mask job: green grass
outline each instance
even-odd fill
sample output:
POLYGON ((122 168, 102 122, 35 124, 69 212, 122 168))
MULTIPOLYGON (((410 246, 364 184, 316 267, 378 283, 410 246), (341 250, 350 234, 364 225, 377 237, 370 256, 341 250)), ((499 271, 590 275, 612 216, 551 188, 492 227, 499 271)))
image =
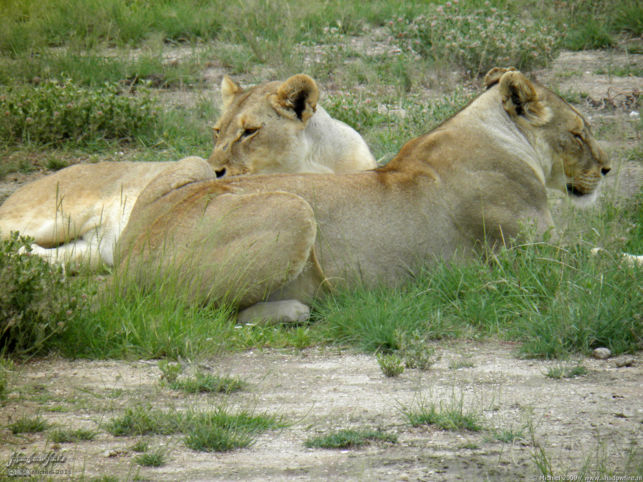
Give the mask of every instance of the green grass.
POLYGON ((134 460, 138 465, 149 467, 160 467, 166 464, 166 455, 165 450, 161 449, 154 450, 156 451, 141 454, 135 457, 134 460))
POLYGON ((13 434, 28 433, 35 433, 42 432, 46 430, 49 424, 43 419, 39 416, 33 417, 24 416, 7 426, 13 434))
POLYGON ((454 400, 445 407, 441 403, 438 407, 435 403, 419 402, 415 408, 404 408, 403 413, 409 424, 415 427, 427 425, 431 426, 435 426, 443 430, 454 431, 466 431, 477 432, 483 430, 483 426, 481 418, 477 413, 464 411, 463 402, 461 398, 459 401, 454 400))
POLYGON ((180 412, 172 411, 165 412, 149 408, 128 408, 123 415, 112 419, 105 424, 105 429, 114 436, 126 436, 155 434, 159 435, 186 434, 185 445, 189 448, 200 451, 227 451, 237 448, 245 447, 252 444, 256 435, 264 431, 281 427, 283 423, 275 417, 265 414, 255 414, 245 411, 230 413, 224 408, 201 412, 193 411, 180 412))
POLYGON ((403 372, 405 367, 403 361, 400 357, 393 353, 387 354, 377 354, 377 360, 378 364, 384 375, 388 377, 394 377, 398 376, 403 372))
POLYGON ((245 384, 240 379, 229 377, 225 377, 209 374, 197 373, 194 377, 190 377, 173 381, 169 383, 170 388, 188 393, 231 393, 243 389, 245 384))
POLYGON ((572 367, 561 365, 556 366, 551 368, 547 370, 546 376, 553 379, 574 378, 586 375, 589 371, 583 366, 579 364, 572 367))
POLYGON ((341 430, 322 436, 314 437, 307 439, 304 443, 306 447, 311 448, 339 449, 358 448, 366 445, 371 442, 378 442, 397 443, 397 437, 380 430, 360 429, 362 430, 346 429, 341 430))
POLYGON ((134 444, 130 449, 131 450, 135 452, 140 452, 138 453, 146 452, 148 451, 149 445, 145 440, 140 440, 134 444))
POLYGON ((76 443, 82 441, 87 441, 95 439, 96 433, 90 430, 84 429, 78 429, 74 430, 70 429, 59 429, 52 430, 48 435, 48 439, 55 443, 76 443))
POLYGON ((523 246, 503 251, 486 261, 475 259, 462 264, 440 264, 419 274, 415 281, 397 289, 361 289, 339 292, 319 302, 314 315, 326 340, 356 346, 367 352, 400 350, 399 335, 417 332, 430 339, 473 337, 492 337, 522 341, 521 353, 533 357, 555 358, 578 352, 586 354, 598 346, 607 346, 615 353, 634 352, 640 348, 642 328, 638 315, 643 307, 640 295, 640 269, 593 256, 583 247, 564 248, 549 244, 523 246))
POLYGON ((97 307, 86 319, 69 324, 66 331, 55 341, 55 347, 64 355, 70 357, 115 358, 141 357, 146 358, 156 358, 167 357, 174 359, 181 357, 191 359, 197 356, 206 356, 215 354, 224 348, 226 342, 234 333, 234 323, 229 310, 222 308, 194 306, 185 301, 165 297, 159 292, 137 293, 129 292, 123 296, 109 288, 96 297, 97 307))

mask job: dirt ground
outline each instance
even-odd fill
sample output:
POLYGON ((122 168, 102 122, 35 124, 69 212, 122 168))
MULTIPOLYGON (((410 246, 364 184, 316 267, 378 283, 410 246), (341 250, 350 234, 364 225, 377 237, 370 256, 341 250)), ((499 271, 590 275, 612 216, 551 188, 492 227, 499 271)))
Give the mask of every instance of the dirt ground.
POLYGON ((7 428, 1 431, 0 461, 8 464, 13 453, 45 454, 51 451, 65 456, 65 462, 53 466, 57 470, 69 470, 73 476, 115 475, 122 480, 137 477, 149 480, 272 480, 295 479, 390 480, 534 480, 539 474, 533 458, 541 447, 556 473, 575 475, 587 463, 590 474, 604 463, 616 475, 623 475, 643 454, 641 389, 642 372, 640 355, 601 360, 587 359, 564 363, 569 367, 580 361, 588 373, 578 378, 556 380, 546 376, 548 369, 562 365, 557 361, 518 360, 514 345, 493 343, 462 342, 446 346, 436 345, 438 360, 428 371, 407 370, 397 378, 385 378, 374 357, 327 350, 309 350, 301 352, 258 351, 226 355, 206 363, 199 368, 237 377, 249 383, 246 389, 230 395, 187 395, 162 386, 157 362, 39 360, 20 367, 16 375, 16 390, 2 409, 1 425, 25 415, 38 413, 49 422, 64 427, 86 428, 99 432, 94 441, 58 445, 47 442, 45 434, 11 435, 7 428), (220 406, 282 416, 287 427, 263 433, 251 447, 224 453, 195 452, 183 446, 183 435, 146 437, 152 447, 167 450, 167 465, 157 468, 140 468, 133 461, 136 454, 130 448, 140 437, 113 437, 100 427, 123 409, 140 404, 165 410, 208 409, 220 406), (476 414, 486 428, 481 432, 445 431, 429 426, 411 427, 403 413, 431 402, 446 409, 463 402, 464 411, 476 414), (305 439, 346 428, 381 429, 398 437, 397 444, 378 442, 364 448, 341 450, 305 448, 305 439), (508 430, 519 436, 510 443, 498 441, 493 435, 508 430))
MULTIPOLYGON (((300 352, 267 350, 223 355, 204 362, 201 368, 220 375, 233 375, 249 383, 243 391, 227 395, 187 395, 160 385, 160 371, 155 361, 70 361, 53 357, 17 366, 11 380, 9 397, 0 412, 0 477, 10 469, 12 457, 54 454, 59 460, 46 468, 65 471, 51 478, 113 476, 121 480, 293 480, 326 479, 359 480, 533 480, 539 478, 538 462, 549 461, 554 474, 572 476, 582 471, 619 476, 643 474, 643 383, 642 354, 599 360, 547 361, 518 359, 514 344, 466 342, 435 345, 438 361, 427 371, 407 370, 397 378, 385 378, 373 356, 318 349, 300 352), (224 405, 233 410, 244 409, 281 416, 288 426, 263 433, 251 447, 223 453, 198 452, 185 448, 182 435, 145 437, 151 448, 165 448, 167 463, 159 468, 140 467, 133 461, 137 454, 130 448, 141 437, 115 437, 106 432, 103 424, 138 403, 166 410, 210 409, 224 405), (485 427, 481 432, 445 431, 429 426, 411 427, 403 413, 428 403, 447 408, 462 402, 465 411, 477 414, 485 427), (381 429, 398 437, 397 443, 376 442, 359 449, 339 450, 305 448, 305 439, 347 428, 381 429), (46 433, 13 435, 6 425, 19 418, 38 414, 48 422, 66 428, 86 428, 98 432, 95 440, 62 445, 48 442, 46 433), (545 376, 549 368, 580 363, 588 370, 582 377, 558 380, 545 376), (512 442, 502 442, 494 435, 508 430, 516 436, 512 442)), ((632 101, 643 89, 643 77, 609 75, 610 66, 631 66, 641 71, 643 56, 611 52, 563 53, 550 69, 537 73, 542 82, 563 92, 579 94, 584 101, 579 107, 595 126, 617 125, 616 132, 599 137, 615 139, 602 142, 617 167, 607 181, 626 198, 636 193, 643 184, 641 159, 624 159, 623 151, 640 144, 638 103, 632 101)), ((43 174, 13 174, 0 181, 0 201, 22 184, 43 174)), ((43 464, 33 460, 22 466, 35 471, 43 469, 43 464)))

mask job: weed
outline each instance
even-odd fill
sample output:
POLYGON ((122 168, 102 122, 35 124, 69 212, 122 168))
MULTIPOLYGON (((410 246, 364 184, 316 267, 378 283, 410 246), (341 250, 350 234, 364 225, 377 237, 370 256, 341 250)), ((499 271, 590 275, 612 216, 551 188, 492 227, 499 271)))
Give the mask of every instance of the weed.
POLYGON ((201 393, 205 392, 212 393, 230 393, 241 390, 245 384, 237 378, 225 377, 209 374, 204 374, 199 372, 193 377, 173 381, 169 383, 170 388, 183 391, 189 393, 201 393))
POLYGON ((458 430, 477 431, 483 430, 482 424, 478 415, 472 412, 465 412, 463 406, 463 401, 461 398, 459 401, 455 401, 445 408, 441 403, 439 407, 434 403, 428 404, 424 402, 419 402, 416 409, 404 408, 403 412, 409 423, 415 427, 423 425, 434 425, 443 430, 458 431, 458 430))
POLYGON ((377 361, 380 368, 385 376, 390 377, 395 377, 400 375, 404 370, 404 363, 402 359, 398 356, 393 353, 391 354, 377 354, 377 361))
POLYGON ((524 437, 524 434, 522 430, 506 429, 493 429, 492 434, 494 439, 504 443, 511 443, 515 441, 524 437))
POLYGON ((567 367, 563 365, 559 365, 551 368, 547 370, 546 376, 550 378, 556 379, 569 378, 573 378, 586 375, 588 372, 584 366, 578 364, 572 367, 567 367))
POLYGON ((389 434, 380 430, 355 430, 347 429, 331 433, 327 435, 307 439, 304 443, 306 447, 311 448, 341 449, 362 447, 370 442, 377 441, 392 443, 397 443, 397 437, 393 434, 389 434))
POLYGON ((449 362, 449 369, 456 370, 466 368, 470 368, 474 367, 474 363, 469 359, 466 357, 461 357, 458 359, 454 359, 449 362))
POLYGON ((90 430, 84 429, 78 429, 74 430, 68 429, 57 429, 48 434, 48 439, 55 443, 75 443, 81 441, 93 440, 96 434, 95 432, 90 430))
POLYGON ((49 346, 51 339, 64 331, 68 324, 78 319, 85 314, 87 303, 86 296, 66 279, 61 267, 50 265, 40 257, 30 255, 30 239, 12 233, 10 238, 0 241, 0 285, 4 287, 0 292, 0 352, 22 357, 45 351, 49 346))
POLYGON ((147 452, 149 447, 149 444, 144 440, 140 440, 134 444, 130 449, 131 450, 135 452, 147 452))
POLYGON ((114 418, 105 424, 105 429, 114 436, 125 436, 138 435, 159 434, 166 435, 180 432, 185 422, 185 415, 179 412, 163 412, 142 407, 128 408, 122 416, 114 418))
POLYGON ((228 451, 237 448, 247 447, 253 443, 255 435, 266 430, 277 427, 281 424, 273 417, 265 415, 255 415, 245 412, 241 412, 237 414, 228 414, 223 408, 214 412, 197 414, 189 419, 189 433, 185 440, 186 446, 194 450, 212 452, 228 451))
POLYGON ((46 168, 52 171, 56 171, 64 168, 69 166, 69 165, 68 161, 54 157, 51 157, 46 163, 46 168))
POLYGON ((471 450, 476 450, 480 448, 480 446, 478 443, 472 442, 467 442, 463 444, 462 443, 461 448, 471 450))
POLYGON ((135 462, 139 465, 149 467, 159 467, 165 465, 166 459, 166 454, 165 450, 161 449, 154 450, 156 451, 140 454, 134 458, 135 462))
POLYGON ((435 349, 427 344, 427 338, 426 334, 422 333, 417 329, 410 333, 401 332, 397 334, 398 340, 399 352, 403 359, 406 368, 416 368, 422 370, 427 370, 434 362, 435 349))
POLYGON ((33 433, 42 432, 47 429, 48 423, 43 419, 39 416, 33 417, 24 416, 17 420, 13 423, 8 426, 13 434, 26 433, 33 433))
POLYGON ((225 409, 221 408, 207 412, 164 412, 147 408, 140 407, 135 409, 129 408, 123 416, 112 419, 105 425, 105 429, 113 435, 122 436, 156 434, 167 435, 177 433, 188 434, 185 440, 186 446, 194 450, 205 451, 225 451, 250 445, 253 441, 256 434, 266 430, 279 427, 281 423, 274 417, 265 414, 257 415, 242 411, 235 414, 228 413, 225 409))
POLYGON ((173 363, 166 360, 162 360, 158 362, 158 366, 162 373, 161 380, 170 383, 174 383, 183 370, 182 366, 178 363, 173 363))

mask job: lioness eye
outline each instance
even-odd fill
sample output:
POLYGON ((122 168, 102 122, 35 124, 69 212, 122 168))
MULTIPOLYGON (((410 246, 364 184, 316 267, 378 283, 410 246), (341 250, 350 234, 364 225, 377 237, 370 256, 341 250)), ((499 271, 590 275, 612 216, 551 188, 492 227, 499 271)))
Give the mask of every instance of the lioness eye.
POLYGON ((241 138, 246 138, 257 132, 260 129, 258 128, 246 128, 243 132, 241 138))
POLYGON ((574 138, 580 142, 582 143, 583 142, 583 138, 580 134, 576 133, 573 133, 574 138))
POLYGON ((213 127, 212 129, 213 133, 213 137, 215 141, 218 139, 219 133, 219 128, 217 127, 213 127))

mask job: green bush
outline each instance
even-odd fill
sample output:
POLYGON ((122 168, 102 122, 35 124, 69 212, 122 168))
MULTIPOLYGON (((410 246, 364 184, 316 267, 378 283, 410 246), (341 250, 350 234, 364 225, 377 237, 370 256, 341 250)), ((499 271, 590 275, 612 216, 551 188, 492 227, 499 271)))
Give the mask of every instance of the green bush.
POLYGON ((72 288, 67 280, 61 267, 51 265, 39 257, 30 255, 30 240, 13 232, 11 238, 0 242, 0 326, 0 353, 21 357, 44 351, 50 338, 64 330, 69 322, 77 317, 83 312, 86 305, 85 297, 72 288), (25 252, 19 252, 22 247, 25 252))
POLYGON ((59 147, 69 144, 85 145, 102 140, 131 141, 141 136, 152 137, 158 113, 151 98, 144 89, 135 96, 125 95, 117 83, 105 83, 102 87, 94 88, 79 87, 68 79, 63 81, 47 80, 36 86, 16 85, 0 88, 0 138, 10 145, 27 142, 59 147))
POLYGON ((436 61, 447 59, 452 63, 463 67, 472 74, 483 74, 495 66, 514 66, 520 69, 527 69, 546 64, 553 58, 562 35, 556 30, 535 22, 525 22, 503 9, 489 6, 477 9, 455 2, 448 1, 444 5, 432 6, 428 14, 410 18, 398 17, 389 21, 389 25, 401 48, 436 61))

